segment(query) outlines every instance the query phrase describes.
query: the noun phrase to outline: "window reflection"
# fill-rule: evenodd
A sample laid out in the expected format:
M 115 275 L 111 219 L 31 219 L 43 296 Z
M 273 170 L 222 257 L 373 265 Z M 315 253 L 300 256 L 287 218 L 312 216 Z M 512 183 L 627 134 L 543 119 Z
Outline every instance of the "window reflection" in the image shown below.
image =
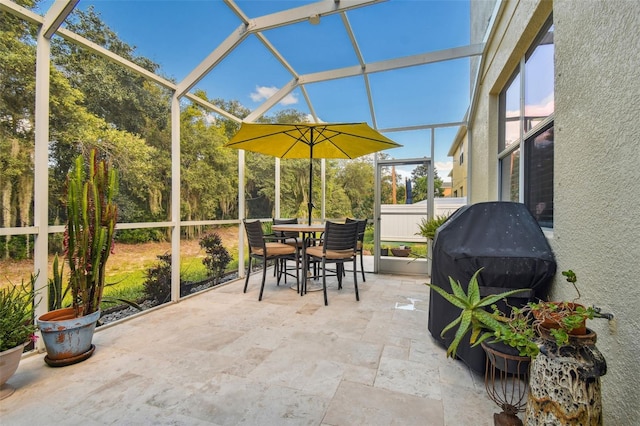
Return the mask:
M 554 166 L 553 162 L 554 158 L 554 128 L 552 124 L 550 127 L 526 141 L 527 153 L 528 160 L 526 165 L 527 179 L 526 177 L 527 187 L 525 192 L 526 198 L 525 203 L 529 209 L 541 226 L 552 227 L 553 223 L 553 178 Z
M 554 112 L 554 63 L 553 27 L 552 26 L 542 39 L 540 43 L 533 51 L 525 63 L 525 76 L 524 87 L 525 93 L 524 100 L 525 104 L 524 119 L 524 131 L 526 132 L 532 129 L 546 117 L 550 115 Z
M 517 202 L 519 201 L 519 190 L 520 150 L 517 149 L 501 161 L 502 175 L 501 189 L 502 188 L 501 200 Z

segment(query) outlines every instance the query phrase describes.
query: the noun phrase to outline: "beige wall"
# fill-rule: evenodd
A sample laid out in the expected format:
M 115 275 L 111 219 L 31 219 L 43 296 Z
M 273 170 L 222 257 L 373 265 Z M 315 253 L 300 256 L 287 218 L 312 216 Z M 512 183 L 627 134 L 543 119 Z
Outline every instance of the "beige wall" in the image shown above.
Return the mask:
M 467 196 L 467 173 L 468 153 L 467 134 L 465 130 L 460 142 L 453 153 L 452 159 L 453 165 L 452 171 L 451 196 L 462 197 Z M 463 164 L 460 164 L 460 155 L 461 151 L 464 153 L 463 158 Z
M 557 258 L 559 271 L 571 268 L 577 273 L 583 303 L 594 304 L 615 315 L 615 321 L 591 320 L 589 326 L 598 332 L 598 347 L 607 359 L 608 373 L 602 378 L 605 425 L 640 425 L 640 309 L 640 220 L 637 216 L 640 209 L 640 2 L 625 0 L 570 0 L 542 1 L 507 1 L 494 36 L 489 42 L 481 74 L 480 96 L 470 119 L 472 202 L 498 199 L 497 128 L 498 121 L 497 96 L 553 8 L 555 31 L 555 119 L 554 228 L 549 238 Z M 552 298 L 572 298 L 574 293 L 556 276 Z

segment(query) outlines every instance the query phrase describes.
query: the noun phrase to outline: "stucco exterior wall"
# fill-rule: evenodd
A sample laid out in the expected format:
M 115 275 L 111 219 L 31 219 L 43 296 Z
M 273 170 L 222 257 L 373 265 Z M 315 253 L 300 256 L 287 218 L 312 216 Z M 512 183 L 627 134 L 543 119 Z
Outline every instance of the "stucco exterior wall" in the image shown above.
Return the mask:
M 469 198 L 472 203 L 490 200 L 496 200 L 498 196 L 498 166 L 497 162 L 498 144 L 498 95 L 518 65 L 520 58 L 524 55 L 551 13 L 552 1 L 529 1 L 513 1 L 506 2 L 496 22 L 496 28 L 486 47 L 479 79 L 478 100 L 469 119 L 469 151 L 472 156 L 472 163 L 470 167 L 470 187 Z
M 612 325 L 603 320 L 590 321 L 590 326 L 598 332 L 598 347 L 607 359 L 608 373 L 602 378 L 605 425 L 640 425 L 640 350 L 638 305 L 640 297 L 640 135 L 640 1 L 585 1 L 559 0 L 554 3 L 556 74 L 555 86 L 555 160 L 554 185 L 555 223 L 552 243 L 561 271 L 570 268 L 576 271 L 584 303 L 593 303 L 616 316 Z M 570 290 L 557 284 L 557 293 L 570 297 Z
M 559 271 L 573 269 L 576 273 L 584 304 L 594 304 L 615 315 L 614 321 L 592 320 L 588 325 L 598 333 L 598 347 L 607 359 L 609 370 L 602 380 L 605 425 L 640 425 L 640 340 L 637 335 L 640 323 L 637 307 L 640 301 L 640 182 L 640 2 L 624 0 L 573 0 L 505 1 L 493 36 L 488 43 L 481 68 L 479 94 L 469 119 L 470 203 L 498 199 L 498 96 L 549 15 L 553 12 L 555 49 L 555 121 L 554 230 L 547 235 L 557 258 Z M 575 291 L 558 275 L 553 286 L 552 299 L 573 299 Z
M 467 134 L 466 130 L 463 130 L 460 142 L 453 153 L 452 159 L 453 163 L 452 174 L 452 184 L 451 186 L 452 196 L 461 197 L 465 197 L 468 191 L 467 184 L 467 174 L 468 152 Z M 460 154 L 463 153 L 463 164 L 460 163 Z

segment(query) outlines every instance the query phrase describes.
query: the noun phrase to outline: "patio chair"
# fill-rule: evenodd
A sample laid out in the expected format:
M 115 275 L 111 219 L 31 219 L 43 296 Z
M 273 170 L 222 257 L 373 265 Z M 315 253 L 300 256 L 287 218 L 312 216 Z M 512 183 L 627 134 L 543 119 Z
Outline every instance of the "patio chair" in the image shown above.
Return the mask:
M 366 282 L 363 260 L 363 243 L 365 231 L 368 219 L 355 219 L 347 218 L 346 223 L 354 222 L 358 223 L 358 239 L 357 252 L 360 256 L 360 263 L 363 282 Z
M 320 245 L 310 246 L 306 249 L 306 255 L 309 261 L 315 261 L 320 263 L 322 272 L 324 300 L 324 304 L 328 306 L 326 279 L 328 270 L 326 264 L 335 263 L 336 267 L 335 275 L 338 280 L 338 288 L 342 290 L 342 282 L 344 267 L 344 262 L 353 261 L 354 285 L 356 300 L 359 301 L 359 296 L 357 282 L 357 256 L 358 224 L 354 222 L 342 224 L 327 221 L 325 227 L 325 232 Z M 306 282 L 303 278 L 303 291 L 305 291 Z
M 292 246 L 296 248 L 296 255 L 300 257 L 302 249 L 303 242 L 299 235 L 299 233 L 295 231 L 272 231 L 278 242 L 284 243 Z M 295 218 L 288 218 L 284 219 L 274 218 L 272 220 L 273 225 L 286 224 L 297 224 L 299 219 Z M 286 260 L 281 258 L 280 262 L 280 266 L 286 269 Z M 274 275 L 276 271 L 274 267 Z
M 259 301 L 261 301 L 265 284 L 267 264 L 268 260 L 274 260 L 277 273 L 277 284 L 279 284 L 282 274 L 288 274 L 285 267 L 283 271 L 279 267 L 279 260 L 294 260 L 296 263 L 296 279 L 298 291 L 300 290 L 299 279 L 299 258 L 297 254 L 296 248 L 290 245 L 275 241 L 275 237 L 264 235 L 261 222 L 257 220 L 249 222 L 243 220 L 248 241 L 249 249 L 249 259 L 244 289 L 245 294 L 246 293 L 252 265 L 252 259 L 257 259 L 263 261 L 263 270 Z

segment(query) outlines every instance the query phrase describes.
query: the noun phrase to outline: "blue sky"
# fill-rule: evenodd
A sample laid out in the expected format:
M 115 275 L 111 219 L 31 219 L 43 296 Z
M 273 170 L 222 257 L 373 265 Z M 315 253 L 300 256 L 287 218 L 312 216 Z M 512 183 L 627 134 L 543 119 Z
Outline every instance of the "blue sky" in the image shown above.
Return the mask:
M 162 74 L 179 82 L 241 24 L 240 20 L 222 1 L 122 0 L 83 1 L 76 6 L 83 10 L 92 5 L 105 23 L 125 41 L 136 48 L 136 54 L 147 57 L 160 64 Z M 469 3 L 465 0 L 392 0 L 387 2 L 348 11 L 347 17 L 365 61 L 369 63 L 461 46 L 469 45 Z M 462 121 L 469 102 L 469 59 L 460 59 L 369 75 L 378 129 Z M 251 110 L 259 106 L 269 94 L 291 81 L 292 76 L 270 53 L 255 36 L 250 36 L 197 84 L 196 88 L 205 90 L 210 98 L 235 99 Z M 322 17 L 319 26 L 304 22 L 262 32 L 299 75 L 356 65 L 357 59 L 340 15 Z M 366 122 L 373 125 L 362 76 L 307 85 L 307 90 L 319 119 L 328 122 Z M 385 134 L 406 147 L 388 151 L 394 158 L 409 158 L 429 156 L 430 130 L 407 132 L 389 132 Z M 266 0 L 235 0 L 249 19 L 314 2 L 305 0 L 274 1 Z M 449 171 L 451 159 L 446 156 L 458 128 L 436 129 L 435 160 L 439 175 L 445 179 Z M 311 112 L 299 88 L 277 106 L 268 111 L 267 116 L 282 108 L 293 108 L 307 113 Z M 48 7 L 50 1 L 42 2 L 42 8 Z

